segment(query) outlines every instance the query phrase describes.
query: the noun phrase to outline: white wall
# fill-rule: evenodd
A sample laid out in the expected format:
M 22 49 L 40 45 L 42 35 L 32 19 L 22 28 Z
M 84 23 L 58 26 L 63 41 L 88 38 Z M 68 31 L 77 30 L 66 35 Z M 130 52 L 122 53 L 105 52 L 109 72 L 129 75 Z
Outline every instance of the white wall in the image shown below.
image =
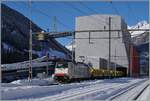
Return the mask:
M 93 42 L 91 43 L 89 43 L 89 33 L 87 32 L 77 32 L 75 36 L 75 42 L 76 46 L 75 51 L 75 60 L 81 62 L 81 58 L 80 60 L 79 56 L 85 56 L 85 62 L 88 63 L 92 63 L 93 67 L 98 68 L 99 68 L 99 58 L 101 58 L 108 59 L 109 51 L 109 39 L 108 41 L 109 32 L 91 32 L 91 38 L 108 38 L 106 39 L 90 39 L 90 42 Z M 111 29 L 116 29 L 118 30 L 122 28 L 123 26 L 125 29 L 126 25 L 122 20 L 120 16 L 110 15 L 92 15 L 90 16 L 85 16 L 77 17 L 76 20 L 76 29 L 77 31 L 86 30 L 103 30 L 105 26 L 108 31 L 109 27 L 109 22 L 108 17 L 111 16 Z M 116 50 L 117 56 L 121 56 L 115 61 L 114 58 L 115 57 L 111 57 L 111 62 L 115 62 L 120 65 L 125 66 L 123 67 L 128 67 L 128 61 L 126 49 L 125 45 L 121 37 L 118 39 L 111 39 L 111 56 L 116 56 L 115 55 L 115 48 Z M 118 37 L 118 32 L 111 32 L 111 37 Z M 122 37 L 122 33 L 122 32 L 119 32 L 119 36 Z M 88 38 L 86 39 L 77 39 L 79 38 Z M 129 34 L 127 33 L 123 33 L 124 34 Z

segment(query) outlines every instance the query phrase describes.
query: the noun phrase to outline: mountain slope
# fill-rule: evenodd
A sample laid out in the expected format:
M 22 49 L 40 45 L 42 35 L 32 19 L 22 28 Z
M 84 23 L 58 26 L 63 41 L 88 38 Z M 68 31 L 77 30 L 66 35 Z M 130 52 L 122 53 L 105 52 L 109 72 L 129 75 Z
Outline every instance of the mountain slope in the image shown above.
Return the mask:
M 130 32 L 132 36 L 133 43 L 136 45 L 144 44 L 149 42 L 149 33 L 145 31 L 130 31 Z M 146 21 L 140 21 L 140 22 L 135 25 L 136 26 L 130 26 L 132 27 L 128 26 L 128 29 L 149 29 L 150 27 L 149 23 Z
M 3 4 L 1 6 L 2 15 L 1 13 L 1 18 L 2 24 L 1 22 L 2 29 L 1 27 L 2 39 L 2 45 L 1 43 L 2 51 L 2 64 L 9 63 L 19 62 L 28 60 L 29 44 L 29 24 L 30 20 L 28 18 L 16 11 Z M 48 41 L 44 41 L 42 42 L 34 40 L 33 41 L 33 58 L 36 58 L 42 55 L 45 55 L 47 51 L 52 55 L 54 56 L 59 54 L 60 57 L 61 56 L 66 56 L 67 53 L 61 48 L 64 46 L 56 45 L 58 44 L 54 42 L 57 40 L 53 39 L 49 39 Z M 42 29 L 32 22 L 32 31 L 35 32 L 41 32 L 42 30 Z M 60 52 L 61 54 L 60 56 Z
M 129 29 L 149 29 L 149 27 L 150 27 L 148 22 L 144 20 L 139 22 L 135 25 L 130 27 L 129 25 L 128 28 Z M 136 36 L 137 36 L 144 33 L 146 31 L 130 31 L 130 32 L 133 37 Z

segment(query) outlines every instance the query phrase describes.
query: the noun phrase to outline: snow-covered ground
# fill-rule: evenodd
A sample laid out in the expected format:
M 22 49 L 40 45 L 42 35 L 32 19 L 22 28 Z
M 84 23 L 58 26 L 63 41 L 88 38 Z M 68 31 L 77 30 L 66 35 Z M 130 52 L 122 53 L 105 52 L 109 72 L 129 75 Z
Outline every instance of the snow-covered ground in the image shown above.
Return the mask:
M 138 101 L 148 101 L 150 98 L 150 86 L 147 87 L 147 88 L 141 95 L 137 100 Z
M 136 88 L 143 84 L 144 85 L 143 83 L 149 79 L 146 78 L 119 78 L 115 79 L 111 79 L 99 80 L 95 80 L 83 81 L 79 83 L 62 84 L 54 85 L 48 85 L 44 86 L 36 85 L 34 83 L 29 85 L 26 83 L 20 81 L 16 81 L 8 84 L 2 84 L 2 98 L 6 100 L 25 100 L 46 101 L 50 101 L 65 100 L 63 101 L 72 100 L 85 100 L 89 99 L 94 100 L 105 100 L 110 99 L 117 94 L 121 92 L 124 92 L 132 90 L 132 88 Z
M 53 79 L 54 78 L 48 78 L 42 79 L 37 78 L 30 80 L 26 79 L 22 80 L 17 80 L 10 83 L 12 84 L 16 85 L 15 84 L 19 85 L 23 85 L 23 86 L 27 85 L 34 86 L 32 85 L 36 86 L 34 85 L 43 86 L 47 86 L 55 83 Z

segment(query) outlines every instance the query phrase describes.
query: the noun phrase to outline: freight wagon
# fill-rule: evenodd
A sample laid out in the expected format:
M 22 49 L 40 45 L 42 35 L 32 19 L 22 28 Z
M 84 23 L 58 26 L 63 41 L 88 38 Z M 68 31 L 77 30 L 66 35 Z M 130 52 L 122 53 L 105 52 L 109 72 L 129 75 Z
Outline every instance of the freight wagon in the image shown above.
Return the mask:
M 104 69 L 96 69 L 91 67 L 86 64 L 79 62 L 75 63 L 71 62 L 67 62 L 61 61 L 63 62 L 57 62 L 55 67 L 54 80 L 56 80 L 58 82 L 66 82 L 77 81 L 82 80 L 102 78 L 108 78 L 121 77 L 125 75 L 125 71 L 117 70 L 116 71 L 112 69 L 108 70 Z

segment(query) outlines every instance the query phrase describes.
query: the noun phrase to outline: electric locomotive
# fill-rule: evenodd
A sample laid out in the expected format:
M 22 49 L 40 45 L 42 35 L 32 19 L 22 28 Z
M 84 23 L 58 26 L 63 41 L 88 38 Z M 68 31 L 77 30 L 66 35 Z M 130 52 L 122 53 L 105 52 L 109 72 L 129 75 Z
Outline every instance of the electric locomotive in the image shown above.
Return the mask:
M 87 65 L 87 64 L 80 62 L 74 63 L 70 61 L 71 62 L 65 61 L 59 61 L 61 62 L 57 62 L 55 67 L 54 80 L 58 81 L 59 82 L 69 82 L 79 80 L 85 80 L 89 79 L 102 78 L 109 78 L 120 77 L 124 75 L 124 72 L 122 71 L 109 70 L 103 69 L 96 69 Z

